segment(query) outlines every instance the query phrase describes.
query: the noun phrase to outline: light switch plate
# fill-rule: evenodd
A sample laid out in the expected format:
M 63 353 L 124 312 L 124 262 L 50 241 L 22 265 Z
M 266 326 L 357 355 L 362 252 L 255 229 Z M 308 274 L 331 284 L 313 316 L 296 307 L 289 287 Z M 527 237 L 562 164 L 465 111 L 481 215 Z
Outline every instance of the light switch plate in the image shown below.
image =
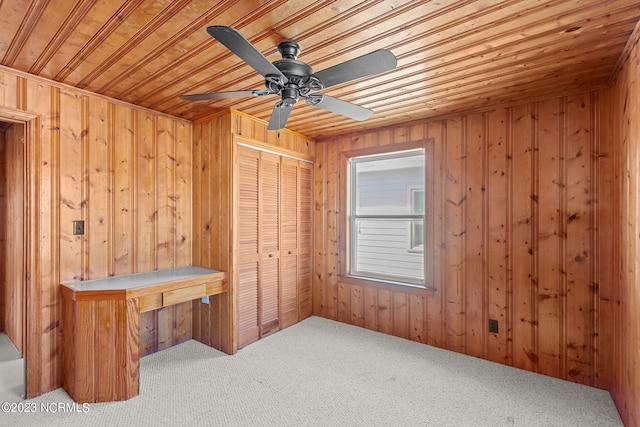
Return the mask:
M 76 235 L 84 235 L 84 221 L 80 220 L 76 220 L 74 221 L 73 222 L 73 234 Z

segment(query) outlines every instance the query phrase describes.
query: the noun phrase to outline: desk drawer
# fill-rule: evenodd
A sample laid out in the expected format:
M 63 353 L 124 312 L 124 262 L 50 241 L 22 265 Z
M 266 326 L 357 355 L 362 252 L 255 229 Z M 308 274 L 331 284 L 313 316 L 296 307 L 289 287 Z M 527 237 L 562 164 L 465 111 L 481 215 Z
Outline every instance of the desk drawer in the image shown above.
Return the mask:
M 140 297 L 140 311 L 141 313 L 157 309 L 163 307 L 163 302 L 162 293 L 158 293 L 156 294 L 144 295 Z
M 207 284 L 206 287 L 206 295 L 216 295 L 227 291 L 227 285 L 226 280 L 217 280 L 219 281 L 214 281 Z
M 168 306 L 192 300 L 206 296 L 206 286 L 203 282 L 202 284 L 194 285 L 187 287 L 164 292 L 163 292 L 162 296 L 163 302 L 163 306 Z

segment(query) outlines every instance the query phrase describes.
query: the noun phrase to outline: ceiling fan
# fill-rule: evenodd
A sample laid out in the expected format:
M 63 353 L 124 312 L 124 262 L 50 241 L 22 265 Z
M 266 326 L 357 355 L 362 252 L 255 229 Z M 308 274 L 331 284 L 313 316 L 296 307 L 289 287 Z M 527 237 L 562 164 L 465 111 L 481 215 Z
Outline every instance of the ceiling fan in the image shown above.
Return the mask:
M 233 28 L 225 26 L 208 26 L 207 32 L 232 52 L 243 60 L 265 78 L 266 89 L 258 90 L 246 90 L 183 95 L 179 98 L 186 101 L 218 100 L 227 98 L 278 95 L 282 99 L 275 104 L 268 126 L 269 131 L 284 128 L 293 107 L 301 97 L 307 104 L 357 120 L 366 120 L 373 114 L 372 110 L 317 92 L 322 89 L 360 78 L 374 75 L 394 69 L 398 63 L 395 57 L 388 49 L 380 49 L 314 73 L 311 67 L 297 58 L 300 52 L 299 45 L 292 41 L 281 42 L 277 47 L 283 59 L 271 62 L 239 32 Z

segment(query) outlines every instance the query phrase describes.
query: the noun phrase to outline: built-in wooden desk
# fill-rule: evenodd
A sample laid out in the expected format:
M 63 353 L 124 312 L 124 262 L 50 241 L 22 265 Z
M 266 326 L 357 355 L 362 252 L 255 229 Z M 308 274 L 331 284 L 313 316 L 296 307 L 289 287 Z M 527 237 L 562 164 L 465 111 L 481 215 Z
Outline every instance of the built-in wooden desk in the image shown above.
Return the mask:
M 70 283 L 61 284 L 62 301 L 63 369 L 63 388 L 78 403 L 126 400 L 139 394 L 139 372 L 140 338 L 139 321 L 140 313 L 207 296 L 219 294 L 227 291 L 226 273 L 201 267 L 189 266 L 149 272 Z

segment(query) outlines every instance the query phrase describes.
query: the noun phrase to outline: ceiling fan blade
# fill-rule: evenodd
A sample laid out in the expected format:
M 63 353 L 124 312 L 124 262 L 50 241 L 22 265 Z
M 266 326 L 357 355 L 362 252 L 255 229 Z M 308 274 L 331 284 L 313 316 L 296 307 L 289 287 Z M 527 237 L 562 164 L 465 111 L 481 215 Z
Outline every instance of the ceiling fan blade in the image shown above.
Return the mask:
M 267 129 L 270 130 L 276 130 L 284 128 L 291 112 L 293 107 L 293 105 L 286 104 L 280 101 L 275 104 Z
M 271 94 L 266 90 L 253 90 L 249 91 L 237 91 L 219 92 L 215 92 L 196 94 L 181 95 L 180 98 L 185 101 L 196 101 L 215 100 L 241 97 L 262 96 Z
M 374 113 L 372 110 L 323 94 L 315 93 L 310 95 L 306 98 L 306 102 L 310 105 L 351 118 L 355 120 L 362 121 L 367 120 Z
M 394 69 L 397 64 L 397 60 L 391 51 L 385 49 L 381 49 L 344 62 L 315 73 L 314 76 L 321 81 L 324 88 L 330 87 L 335 85 L 368 76 L 374 75 Z
M 232 27 L 222 26 L 209 26 L 206 30 L 212 36 L 263 76 L 272 75 L 276 75 L 282 78 L 286 84 L 287 79 L 281 71 L 277 68 L 250 42 L 239 32 Z

